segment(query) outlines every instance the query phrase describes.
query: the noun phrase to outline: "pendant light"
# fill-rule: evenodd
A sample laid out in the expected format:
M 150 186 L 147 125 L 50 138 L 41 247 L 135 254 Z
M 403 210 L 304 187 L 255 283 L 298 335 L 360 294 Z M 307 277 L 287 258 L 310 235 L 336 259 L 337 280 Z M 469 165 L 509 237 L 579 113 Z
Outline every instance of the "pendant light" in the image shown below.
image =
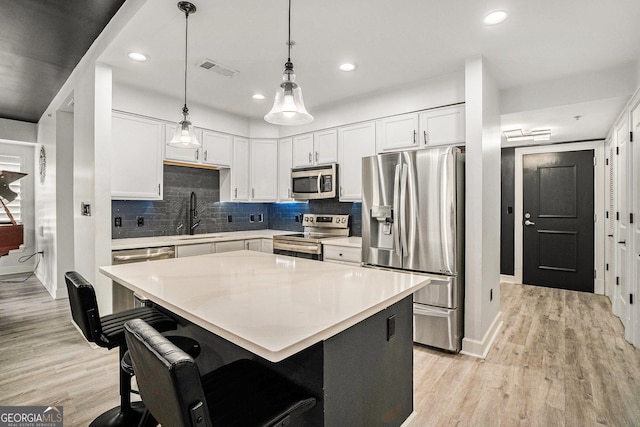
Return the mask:
M 184 105 L 182 111 L 183 119 L 177 123 L 175 133 L 169 144 L 171 146 L 183 148 L 192 148 L 199 147 L 200 143 L 198 141 L 192 124 L 189 118 L 189 111 L 187 105 L 187 69 L 188 47 L 188 22 L 189 14 L 196 13 L 196 6 L 190 2 L 182 1 L 177 4 L 179 10 L 185 14 L 185 50 L 184 73 Z
M 288 57 L 282 78 L 283 82 L 276 91 L 274 102 L 272 109 L 264 118 L 269 123 L 280 125 L 299 125 L 311 122 L 314 118 L 307 111 L 304 105 L 300 86 L 295 81 L 295 75 L 293 71 L 293 65 L 291 61 L 291 48 L 294 43 L 291 39 L 291 0 L 289 0 L 289 6 L 288 25 L 289 29 L 288 38 Z

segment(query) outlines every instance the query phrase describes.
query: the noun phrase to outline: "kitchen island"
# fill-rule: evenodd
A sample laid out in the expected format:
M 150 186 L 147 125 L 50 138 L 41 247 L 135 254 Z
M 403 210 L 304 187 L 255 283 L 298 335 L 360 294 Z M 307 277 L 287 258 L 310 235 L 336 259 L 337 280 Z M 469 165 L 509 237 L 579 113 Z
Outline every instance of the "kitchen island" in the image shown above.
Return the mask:
M 315 261 L 250 251 L 239 251 L 134 264 L 102 267 L 100 271 L 119 283 L 217 337 L 217 345 L 223 346 L 222 340 L 237 350 L 221 349 L 227 364 L 233 358 L 249 357 L 263 362 L 314 392 L 319 403 L 305 420 L 305 425 L 401 425 L 412 415 L 412 293 L 429 283 L 426 276 L 323 263 Z

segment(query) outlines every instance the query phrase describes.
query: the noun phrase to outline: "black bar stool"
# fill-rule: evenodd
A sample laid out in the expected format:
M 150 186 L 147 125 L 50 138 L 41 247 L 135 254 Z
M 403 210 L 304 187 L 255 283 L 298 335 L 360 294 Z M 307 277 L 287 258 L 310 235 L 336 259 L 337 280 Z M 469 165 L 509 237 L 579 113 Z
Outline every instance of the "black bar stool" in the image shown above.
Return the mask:
M 140 393 L 147 408 L 156 420 L 163 426 L 180 427 L 244 426 L 286 426 L 292 424 L 292 419 L 314 407 L 317 400 L 302 388 L 254 361 L 243 359 L 225 365 L 202 377 L 194 360 L 178 348 L 143 320 L 136 319 L 125 323 L 125 335 L 135 372 Z
M 127 350 L 124 329 L 125 322 L 134 319 L 143 319 L 159 331 L 166 331 L 176 329 L 177 325 L 176 321 L 153 307 L 140 307 L 101 317 L 99 315 L 95 291 L 92 285 L 77 272 L 72 271 L 65 273 L 65 277 L 73 319 L 87 340 L 107 349 L 119 347 L 119 360 L 122 361 Z M 109 410 L 98 417 L 89 425 L 93 427 L 114 426 L 137 426 L 144 412 L 145 408 L 142 402 L 131 402 L 131 374 L 120 368 L 120 405 Z

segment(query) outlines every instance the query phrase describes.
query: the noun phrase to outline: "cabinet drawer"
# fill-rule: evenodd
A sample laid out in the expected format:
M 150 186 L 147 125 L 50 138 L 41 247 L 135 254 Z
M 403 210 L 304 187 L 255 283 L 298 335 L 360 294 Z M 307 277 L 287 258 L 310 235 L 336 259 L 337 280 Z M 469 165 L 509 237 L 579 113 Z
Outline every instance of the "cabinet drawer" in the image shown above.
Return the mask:
M 360 264 L 361 262 L 361 248 L 354 247 L 340 246 L 330 246 L 324 245 L 323 252 L 323 256 L 324 260 L 332 260 L 346 262 L 350 262 Z
M 176 256 L 179 258 L 200 255 L 209 254 L 213 253 L 213 247 L 212 243 L 200 243 L 202 244 L 183 245 L 177 246 Z

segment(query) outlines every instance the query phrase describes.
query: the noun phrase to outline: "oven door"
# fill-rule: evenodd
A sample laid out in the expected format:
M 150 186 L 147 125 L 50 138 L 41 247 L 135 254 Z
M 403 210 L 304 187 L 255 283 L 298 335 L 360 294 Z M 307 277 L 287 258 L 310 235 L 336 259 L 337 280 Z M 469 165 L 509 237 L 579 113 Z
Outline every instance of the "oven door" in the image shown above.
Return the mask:
M 293 198 L 299 200 L 306 200 L 332 198 L 336 198 L 337 178 L 337 164 L 327 165 L 328 166 L 300 168 L 293 169 L 291 177 L 292 181 L 292 188 Z
M 298 242 L 294 243 L 281 241 L 274 239 L 273 246 L 273 254 L 303 258 L 322 261 L 322 246 L 321 244 Z

